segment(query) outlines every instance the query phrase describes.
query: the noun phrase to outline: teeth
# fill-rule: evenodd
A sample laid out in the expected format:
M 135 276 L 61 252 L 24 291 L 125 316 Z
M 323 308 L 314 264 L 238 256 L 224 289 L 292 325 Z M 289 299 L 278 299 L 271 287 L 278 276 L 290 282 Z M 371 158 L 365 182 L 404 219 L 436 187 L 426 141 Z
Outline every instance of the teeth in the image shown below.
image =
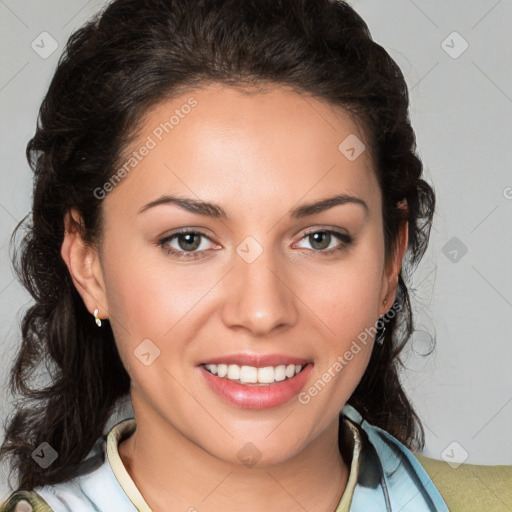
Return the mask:
M 287 378 L 290 378 L 294 376 L 295 374 L 295 365 L 287 365 L 285 369 L 285 374 Z
M 286 376 L 286 369 L 285 365 L 279 365 L 281 366 L 277 366 L 274 371 L 274 377 L 276 381 L 281 381 L 285 380 Z
M 227 378 L 231 380 L 237 380 L 241 378 L 241 373 L 244 367 L 240 368 L 239 366 L 235 365 L 229 365 L 228 367 L 227 374 Z
M 239 369 L 239 378 L 242 383 L 254 383 L 258 382 L 258 369 L 254 367 L 246 366 L 238 367 L 238 365 L 230 365 L 230 369 L 232 367 Z M 228 374 L 228 378 L 230 378 L 229 376 Z
M 272 367 L 264 367 L 258 369 L 258 382 L 261 383 L 270 384 L 274 382 L 274 368 Z
M 224 377 L 227 375 L 228 367 L 227 365 L 223 364 L 219 364 L 217 368 L 217 375 L 220 377 Z M 213 374 L 213 365 L 208 365 L 210 366 L 210 370 Z
M 271 384 L 274 382 L 279 382 L 296 375 L 303 369 L 302 365 L 279 365 L 275 367 L 270 366 L 259 368 L 248 366 L 241 366 L 233 364 L 228 365 L 224 364 L 212 364 L 204 366 L 209 372 L 220 377 L 238 381 L 244 384 L 254 383 L 263 384 Z

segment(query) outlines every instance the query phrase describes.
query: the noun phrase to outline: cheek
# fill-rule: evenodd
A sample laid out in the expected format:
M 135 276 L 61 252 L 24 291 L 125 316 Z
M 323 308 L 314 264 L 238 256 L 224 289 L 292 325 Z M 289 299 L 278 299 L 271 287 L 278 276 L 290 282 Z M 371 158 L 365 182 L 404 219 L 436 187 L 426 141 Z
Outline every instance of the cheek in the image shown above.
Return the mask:
M 317 274 L 316 286 L 311 286 L 311 279 L 301 281 L 300 297 L 306 297 L 305 301 L 311 311 L 309 318 L 316 318 L 316 330 L 323 339 L 323 349 L 318 352 L 316 373 L 314 382 L 318 382 L 317 388 L 321 389 L 323 398 L 318 400 L 317 407 L 320 403 L 327 404 L 335 410 L 347 401 L 361 379 L 367 367 L 373 347 L 374 325 L 378 318 L 378 305 L 383 266 L 383 255 L 377 242 L 373 241 L 363 247 L 359 246 L 357 251 L 338 264 Z M 311 389 L 313 394 L 318 393 L 317 389 Z M 322 382 L 327 384 L 324 392 Z
M 105 263 L 105 281 L 110 321 L 118 349 L 124 365 L 133 380 L 142 384 L 146 376 L 151 373 L 136 356 L 149 352 L 159 356 L 151 366 L 152 371 L 164 364 L 168 366 L 185 357 L 184 353 L 190 340 L 201 326 L 204 314 L 211 313 L 211 307 L 207 312 L 211 290 L 219 278 L 212 270 L 199 272 L 191 266 L 184 266 L 180 268 L 165 261 L 165 257 L 149 255 L 143 251 L 137 256 L 127 250 L 124 254 L 111 252 Z
M 305 302 L 330 328 L 332 337 L 334 331 L 336 337 L 344 340 L 351 339 L 361 331 L 373 324 L 377 319 L 382 277 L 382 263 L 376 247 L 371 247 L 338 264 L 318 272 L 314 281 L 309 278 L 301 282 L 300 296 L 306 298 Z
M 164 257 L 156 256 L 143 251 L 138 254 L 111 254 L 106 263 L 106 287 L 109 313 L 114 319 L 128 330 L 132 336 L 163 336 L 178 320 L 186 315 L 206 292 L 210 285 L 202 279 L 198 280 L 191 267 L 178 270 L 171 265 L 166 265 Z M 151 248 L 155 253 L 159 249 Z

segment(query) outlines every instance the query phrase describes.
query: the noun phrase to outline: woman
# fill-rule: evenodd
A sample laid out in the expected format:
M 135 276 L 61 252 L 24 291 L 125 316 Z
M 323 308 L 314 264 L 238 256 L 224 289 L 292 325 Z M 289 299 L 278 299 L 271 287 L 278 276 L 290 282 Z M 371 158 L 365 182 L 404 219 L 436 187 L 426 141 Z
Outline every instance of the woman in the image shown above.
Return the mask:
M 434 208 L 434 190 L 424 181 L 408 116 L 408 91 L 401 71 L 381 46 L 373 42 L 365 22 L 344 2 L 301 0 L 261 1 L 117 0 L 71 36 L 40 110 L 40 124 L 26 151 L 35 173 L 32 220 L 22 246 L 18 274 L 36 301 L 22 321 L 23 343 L 11 375 L 12 388 L 26 397 L 9 424 L 0 455 L 11 458 L 16 490 L 1 510 L 107 511 L 354 510 L 448 510 L 439 492 L 411 452 L 423 447 L 423 429 L 398 380 L 399 356 L 413 329 L 405 272 L 419 262 L 427 245 Z M 107 421 L 126 397 L 130 397 L 135 415 L 105 432 Z M 47 361 L 52 383 L 43 389 L 30 388 L 30 371 Z

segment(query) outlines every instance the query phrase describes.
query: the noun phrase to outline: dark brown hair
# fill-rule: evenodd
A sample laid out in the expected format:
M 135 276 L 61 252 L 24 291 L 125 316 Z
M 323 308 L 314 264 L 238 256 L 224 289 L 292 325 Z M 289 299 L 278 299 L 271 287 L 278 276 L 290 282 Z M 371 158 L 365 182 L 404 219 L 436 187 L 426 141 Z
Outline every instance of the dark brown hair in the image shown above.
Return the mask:
M 37 130 L 27 146 L 27 157 L 34 172 L 32 213 L 18 224 L 12 238 L 25 225 L 26 232 L 12 258 L 18 277 L 35 300 L 22 319 L 22 342 L 10 375 L 11 393 L 22 395 L 6 424 L 6 435 L 0 455 L 11 459 L 11 470 L 17 472 L 19 489 L 63 482 L 74 476 L 73 470 L 103 433 L 108 420 L 130 390 L 130 379 L 118 355 L 109 321 L 99 330 L 76 290 L 60 254 L 66 213 L 72 206 L 80 212 L 84 223 L 78 227 L 87 243 L 96 244 L 101 234 L 102 201 L 93 193 L 114 175 L 123 153 L 148 109 L 166 98 L 193 87 L 214 83 L 238 86 L 267 83 L 289 87 L 347 109 L 363 127 L 383 196 L 383 218 L 387 258 L 393 249 L 401 223 L 408 219 L 409 245 L 404 268 L 411 271 L 421 258 L 428 243 L 435 202 L 434 190 L 421 178 L 423 165 L 416 154 L 415 136 L 410 123 L 408 90 L 399 67 L 381 46 L 373 41 L 365 21 L 345 3 L 326 0 L 116 0 L 71 35 L 40 109 Z M 382 427 L 410 448 L 422 448 L 424 440 L 423 428 L 399 381 L 400 353 L 414 329 L 406 276 L 401 272 L 395 306 L 400 305 L 398 314 L 387 322 L 383 345 L 375 345 L 368 368 L 349 401 L 369 423 Z M 45 470 L 32 460 L 31 453 L 41 442 L 48 442 L 58 453 L 58 459 Z M 36 369 L 47 371 L 48 384 L 43 387 L 32 380 Z M 405 216 L 397 205 L 405 198 L 409 206 Z

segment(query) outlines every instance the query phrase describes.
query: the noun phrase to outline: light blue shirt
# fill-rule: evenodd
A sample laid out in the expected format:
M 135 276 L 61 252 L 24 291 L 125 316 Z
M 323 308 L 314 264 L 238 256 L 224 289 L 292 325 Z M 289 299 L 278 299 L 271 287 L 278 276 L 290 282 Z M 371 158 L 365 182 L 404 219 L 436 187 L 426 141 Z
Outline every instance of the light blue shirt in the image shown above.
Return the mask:
M 349 419 L 360 428 L 363 445 L 361 451 L 360 469 L 357 482 L 352 499 L 351 512 L 385 511 L 390 512 L 418 512 L 429 511 L 444 512 L 449 510 L 439 492 L 428 475 L 414 455 L 401 443 L 387 432 L 380 428 L 367 423 L 353 407 L 346 404 L 341 413 Z
M 443 499 L 428 475 L 414 455 L 401 443 L 387 432 L 366 422 L 352 406 L 346 404 L 342 410 L 348 443 L 352 445 L 352 459 L 347 486 L 339 504 L 334 512 L 349 511 L 356 512 L 445 512 L 449 510 Z M 23 498 L 32 505 L 34 512 L 108 512 L 152 512 L 123 465 L 118 453 L 117 446 L 121 439 L 132 433 L 135 428 L 135 420 L 130 418 L 114 426 L 108 435 L 100 438 L 84 460 L 82 473 L 67 482 L 35 488 L 35 494 L 27 491 L 12 494 L 6 503 L 0 506 L 0 512 L 13 512 L 18 501 Z M 40 496 L 45 502 L 37 501 Z

